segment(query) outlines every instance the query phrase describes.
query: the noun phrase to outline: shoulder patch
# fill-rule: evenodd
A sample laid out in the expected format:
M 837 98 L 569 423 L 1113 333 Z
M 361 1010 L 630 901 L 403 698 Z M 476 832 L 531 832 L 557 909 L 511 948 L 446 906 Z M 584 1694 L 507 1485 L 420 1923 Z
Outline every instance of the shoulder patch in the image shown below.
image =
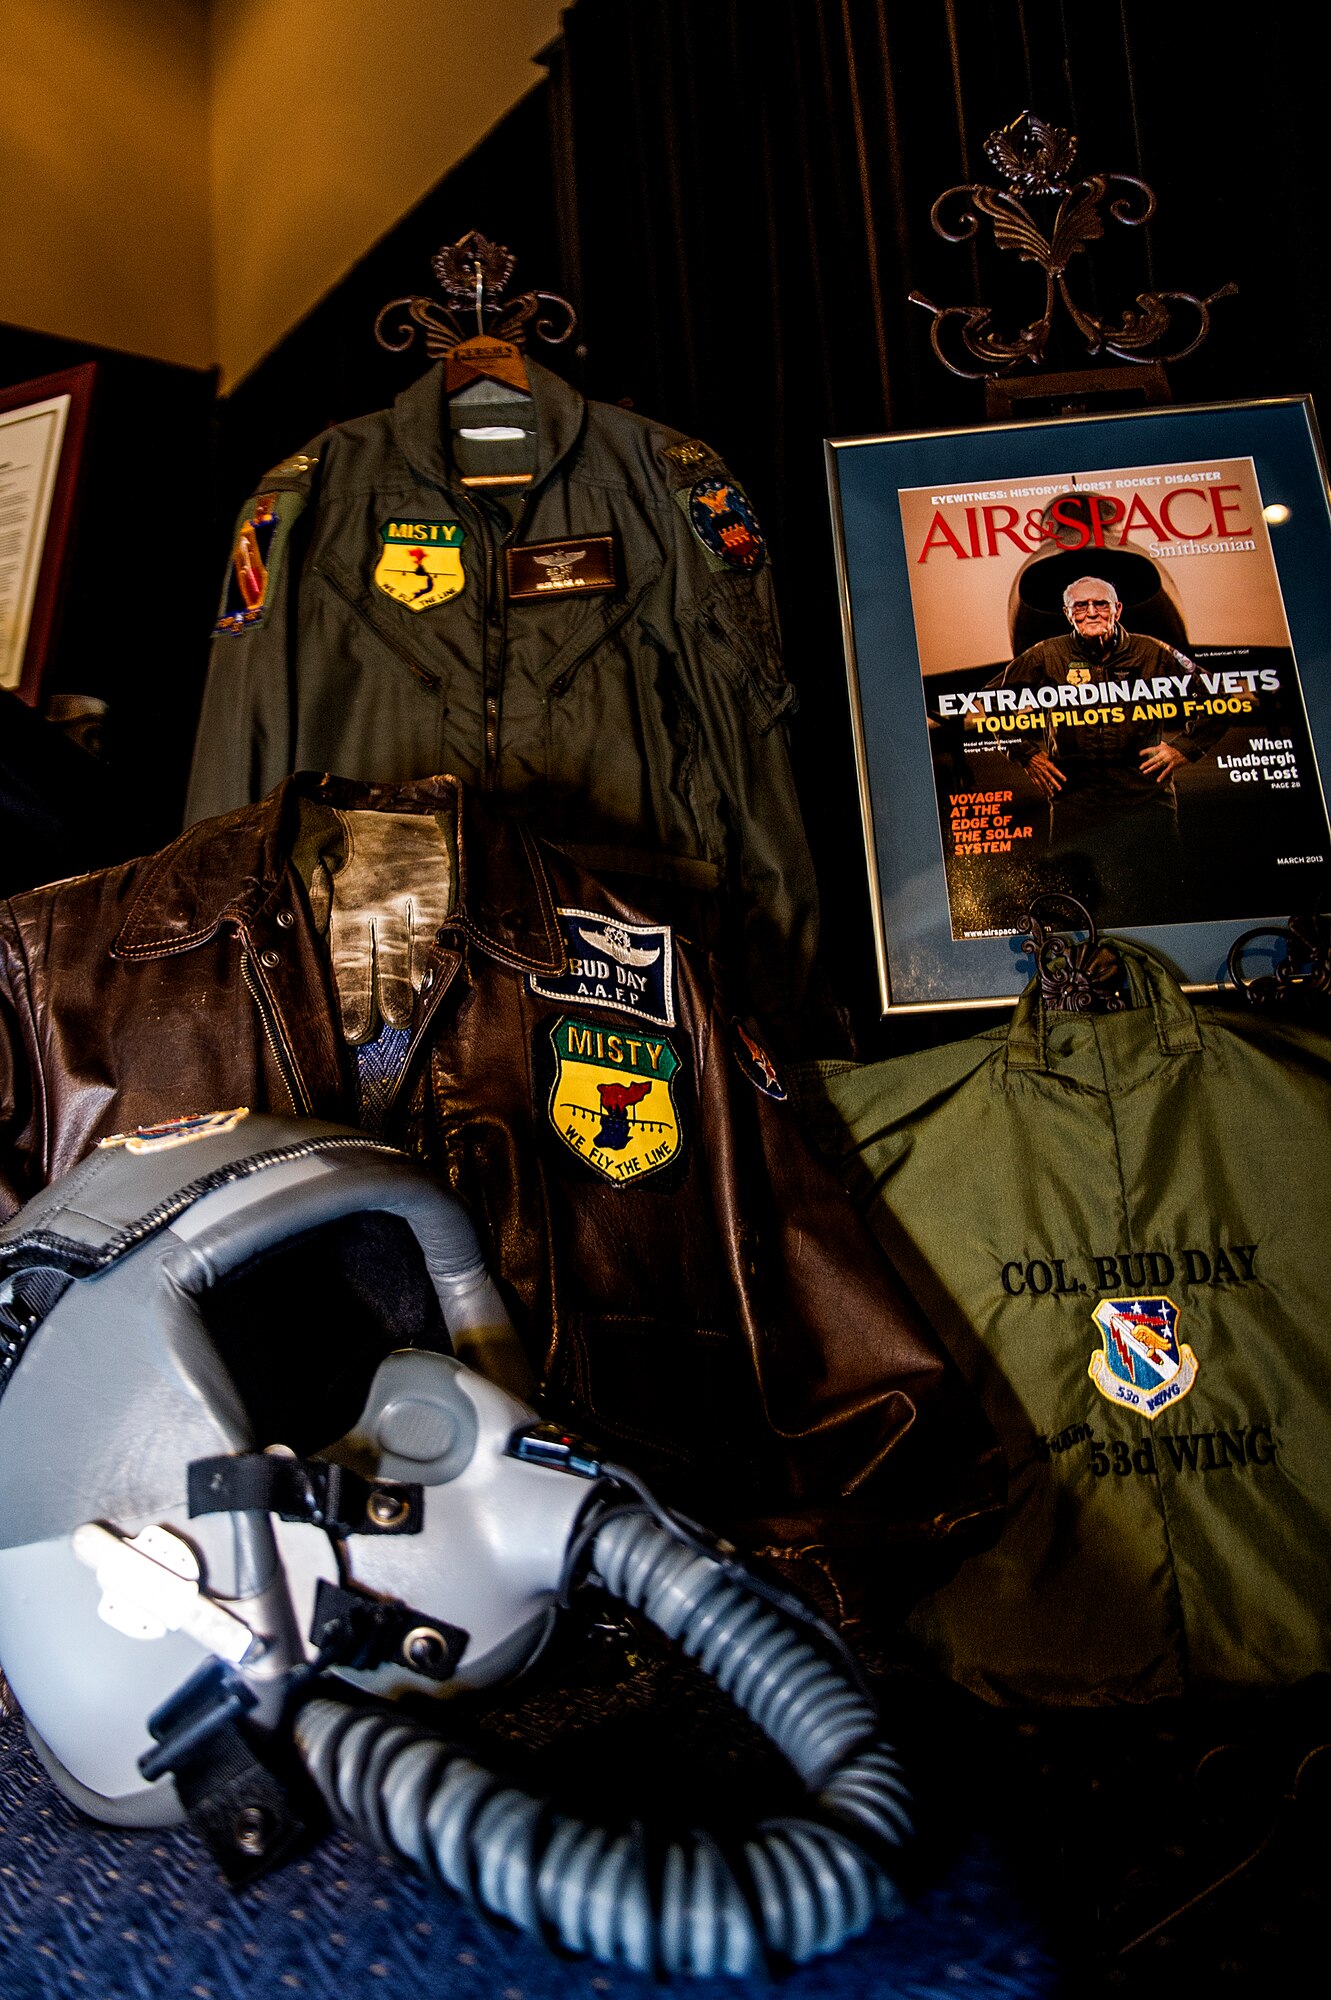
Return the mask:
M 672 1083 L 682 1064 L 671 1040 L 661 1033 L 640 1036 L 564 1015 L 549 1030 L 556 1061 L 548 1108 L 551 1125 L 568 1149 L 603 1178 L 618 1186 L 642 1179 L 668 1165 L 679 1153 L 684 1139 Z
M 755 513 L 743 489 L 726 474 L 718 474 L 697 480 L 691 487 L 679 490 L 675 496 L 712 569 L 756 573 L 764 562 L 766 544 Z
M 719 465 L 717 454 L 703 441 L 695 438 L 679 441 L 662 449 L 662 456 L 685 472 L 696 472 L 698 468 L 708 464 Z
M 306 506 L 306 496 L 298 490 L 258 494 L 241 521 L 234 543 L 214 635 L 235 635 L 264 623 L 287 539 L 294 524 Z
M 569 965 L 567 974 L 556 976 L 528 974 L 529 989 L 537 997 L 630 1015 L 654 1027 L 675 1026 L 673 991 L 673 935 L 669 927 L 633 924 L 593 911 L 560 908 L 557 912 Z
M 746 1030 L 739 1021 L 732 1022 L 732 1051 L 741 1071 L 757 1089 L 777 1102 L 785 1102 L 788 1094 L 767 1051 Z

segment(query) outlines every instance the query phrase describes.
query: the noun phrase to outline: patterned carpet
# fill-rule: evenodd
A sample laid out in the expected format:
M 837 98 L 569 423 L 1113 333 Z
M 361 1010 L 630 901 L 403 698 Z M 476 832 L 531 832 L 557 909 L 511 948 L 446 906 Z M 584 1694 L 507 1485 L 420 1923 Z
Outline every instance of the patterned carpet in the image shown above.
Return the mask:
M 920 1846 L 906 1914 L 823 1961 L 773 1979 L 785 2000 L 1133 2000 L 1204 1990 L 1210 2000 L 1249 2000 L 1253 1990 L 1293 1991 L 1304 1954 L 1325 1939 L 1331 1909 L 1324 1860 L 1331 1809 L 1328 1691 L 1324 1683 L 1247 1704 L 1026 1717 L 996 1714 L 919 1675 L 895 1672 L 877 1683 L 890 1732 L 906 1753 L 921 1810 Z M 430 1995 L 434 2000 L 643 2000 L 663 1989 L 632 1973 L 561 1959 L 440 1894 L 403 1867 L 333 1834 L 308 1856 L 234 1895 L 192 1833 L 134 1834 L 104 1830 L 77 1816 L 48 1782 L 17 1722 L 0 1722 L 0 1998 L 10 2000 L 217 2000 Z M 791 1803 L 789 1773 L 697 1672 L 674 1658 L 626 1652 L 620 1637 L 594 1640 L 507 1706 L 456 1715 L 450 1727 L 490 1761 L 594 1814 L 713 1825 L 752 1820 Z M 700 2000 L 753 1990 L 711 1979 L 680 1984 Z
M 48 1783 L 17 1724 L 0 1724 L 0 1988 L 5 2000 L 185 2000 L 228 2000 L 304 1996 L 432 1995 L 437 2000 L 625 2000 L 662 1990 L 636 1975 L 553 1959 L 526 1939 L 491 1925 L 387 1860 L 334 1835 L 310 1857 L 235 1896 L 221 1884 L 208 1857 L 189 1832 L 129 1835 L 99 1829 L 78 1818 Z M 785 2000 L 877 2000 L 889 1993 L 911 2000 L 940 1995 L 1007 2000 L 1053 1992 L 1053 1976 L 1037 1923 L 1021 1907 L 991 1847 L 979 1842 L 893 1926 L 880 1926 L 839 1955 L 782 1980 Z M 726 1981 L 697 1981 L 686 1989 L 700 2000 L 733 1999 L 739 1988 Z

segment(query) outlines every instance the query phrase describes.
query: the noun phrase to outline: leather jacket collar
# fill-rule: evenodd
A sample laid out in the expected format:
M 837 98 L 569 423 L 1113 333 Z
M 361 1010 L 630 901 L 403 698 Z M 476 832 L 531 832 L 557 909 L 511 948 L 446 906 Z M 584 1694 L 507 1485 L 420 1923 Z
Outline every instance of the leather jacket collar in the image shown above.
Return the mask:
M 452 492 L 456 475 L 449 460 L 446 442 L 449 426 L 445 411 L 444 364 L 440 361 L 395 399 L 392 421 L 398 446 L 417 477 Z M 530 492 L 534 490 L 578 443 L 585 427 L 587 406 L 583 397 L 560 377 L 528 357 L 526 361 L 536 420 L 536 460 Z
M 176 954 L 206 942 L 225 921 L 247 931 L 284 892 L 302 798 L 353 811 L 436 812 L 447 816 L 453 827 L 458 881 L 455 911 L 449 926 L 491 957 L 521 970 L 558 973 L 567 964 L 551 887 L 537 843 L 522 822 L 499 812 L 447 774 L 393 785 L 365 783 L 304 772 L 286 780 L 256 806 L 198 823 L 162 853 L 112 945 L 115 958 L 139 960 Z

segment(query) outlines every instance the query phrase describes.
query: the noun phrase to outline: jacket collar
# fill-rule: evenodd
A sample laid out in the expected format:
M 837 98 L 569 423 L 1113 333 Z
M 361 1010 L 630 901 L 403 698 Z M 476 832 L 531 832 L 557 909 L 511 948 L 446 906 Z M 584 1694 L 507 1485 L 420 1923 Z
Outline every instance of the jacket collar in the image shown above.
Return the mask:
M 116 958 L 135 960 L 171 956 L 206 942 L 224 922 L 247 929 L 271 903 L 287 874 L 302 799 L 314 799 L 345 810 L 426 811 L 445 815 L 453 827 L 458 880 L 455 911 L 449 925 L 486 954 L 518 969 L 556 973 L 565 969 L 565 952 L 547 872 L 537 843 L 522 821 L 502 813 L 448 774 L 389 786 L 304 773 L 284 781 L 259 804 L 197 824 L 157 857 L 111 949 Z
M 417 477 L 451 491 L 457 479 L 445 443 L 449 428 L 444 387 L 444 363 L 437 363 L 396 398 L 391 416 L 397 444 Z M 537 432 L 537 453 L 532 485 L 533 491 L 580 440 L 586 421 L 586 399 L 554 373 L 527 357 L 526 364 L 532 392 Z

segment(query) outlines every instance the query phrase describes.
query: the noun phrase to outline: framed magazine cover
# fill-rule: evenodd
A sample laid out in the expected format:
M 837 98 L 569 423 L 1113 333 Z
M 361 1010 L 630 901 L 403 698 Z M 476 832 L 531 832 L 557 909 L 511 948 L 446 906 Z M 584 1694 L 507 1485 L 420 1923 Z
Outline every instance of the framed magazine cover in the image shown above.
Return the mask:
M 1331 749 L 1331 494 L 1310 399 L 1293 398 L 828 441 L 828 471 L 882 1010 L 983 1006 L 1015 999 L 1032 973 L 1020 940 L 1028 904 L 1042 890 L 1075 895 L 1101 928 L 1147 941 L 1194 990 L 1220 984 L 1229 947 L 1240 930 L 1331 906 L 1331 839 L 1323 777 Z
M 89 407 L 97 369 L 94 363 L 0 389 L 0 686 L 33 706 L 39 706 L 41 685 L 57 634 L 62 587 L 66 578 Z

